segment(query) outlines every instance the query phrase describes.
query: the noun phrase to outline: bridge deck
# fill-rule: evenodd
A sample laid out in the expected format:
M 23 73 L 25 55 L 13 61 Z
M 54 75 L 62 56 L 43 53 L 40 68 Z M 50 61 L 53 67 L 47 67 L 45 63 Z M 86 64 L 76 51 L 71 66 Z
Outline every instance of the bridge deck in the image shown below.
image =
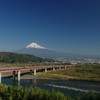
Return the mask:
M 46 69 L 59 68 L 64 68 L 65 66 L 64 65 L 62 66 L 41 66 L 29 67 L 23 67 L 13 68 L 9 68 L 1 69 L 0 72 L 6 73 L 7 72 L 18 71 L 31 70 L 35 70 L 33 69 L 40 70 Z M 72 67 L 74 65 L 66 65 L 67 68 L 68 67 Z

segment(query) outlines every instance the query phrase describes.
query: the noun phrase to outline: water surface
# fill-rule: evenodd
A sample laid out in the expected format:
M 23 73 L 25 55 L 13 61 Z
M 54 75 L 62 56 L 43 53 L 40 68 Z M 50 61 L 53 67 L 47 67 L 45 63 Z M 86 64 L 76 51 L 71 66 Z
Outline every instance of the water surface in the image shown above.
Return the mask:
M 11 79 L 3 78 L 2 81 L 2 83 L 9 85 L 16 86 L 21 86 L 30 87 L 34 87 L 50 90 L 54 90 L 62 92 L 65 94 L 68 94 L 73 96 L 80 95 L 81 95 L 89 91 L 93 91 L 91 90 L 98 92 L 100 92 L 100 82 L 94 82 L 84 81 L 80 81 L 64 80 L 59 80 L 43 79 L 21 79 L 21 80 L 19 83 L 17 80 L 15 81 Z

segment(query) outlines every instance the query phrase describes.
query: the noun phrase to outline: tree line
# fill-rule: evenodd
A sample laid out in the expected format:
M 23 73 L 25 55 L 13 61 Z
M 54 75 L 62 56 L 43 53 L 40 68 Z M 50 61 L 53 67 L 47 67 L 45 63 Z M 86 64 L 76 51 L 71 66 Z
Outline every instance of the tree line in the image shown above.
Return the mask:
M 48 62 L 54 62 L 54 60 L 50 59 L 42 58 L 31 55 L 27 54 L 20 54 L 9 52 L 0 52 L 0 62 L 5 63 L 35 63 Z

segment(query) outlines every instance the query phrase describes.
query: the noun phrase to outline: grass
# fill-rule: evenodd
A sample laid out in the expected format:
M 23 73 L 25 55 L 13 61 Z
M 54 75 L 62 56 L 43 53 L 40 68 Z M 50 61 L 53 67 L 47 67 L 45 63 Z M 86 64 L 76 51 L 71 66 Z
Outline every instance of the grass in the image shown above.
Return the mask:
M 42 72 L 38 72 L 37 75 L 38 78 L 42 78 L 49 79 L 47 78 L 52 79 L 61 79 L 65 80 L 63 79 L 67 80 L 65 79 L 72 80 L 81 80 L 96 81 L 100 81 L 100 65 L 98 64 L 81 64 L 79 65 L 75 66 L 77 67 L 67 67 L 66 69 L 62 68 L 64 69 L 57 69 L 54 71 L 50 70 L 46 73 Z M 12 64 L 8 64 L 0 63 L 0 67 L 14 67 L 29 66 L 38 66 L 33 64 L 29 64 L 21 63 L 23 64 L 18 63 Z M 12 75 L 12 73 L 4 73 L 4 75 Z M 24 72 L 20 72 L 23 73 L 28 71 L 22 71 Z
M 1 84 L 0 87 L 0 100 L 67 100 L 67 97 L 62 93 L 54 91 L 50 91 L 39 89 L 30 88 L 22 87 L 18 87 L 6 86 Z
M 77 80 L 81 80 L 96 81 L 100 81 L 100 65 L 88 65 L 90 64 L 86 65 L 85 64 L 83 65 L 78 65 L 75 67 L 69 67 L 65 69 L 57 69 L 54 71 L 49 71 L 46 73 L 38 73 L 38 77 L 43 78 L 58 79 L 64 79 Z
M 89 92 L 88 93 L 83 95 L 83 96 L 72 97 L 67 95 L 63 95 L 65 94 L 58 92 L 60 91 L 55 91 L 53 90 L 49 91 L 41 89 L 35 88 L 19 87 L 7 86 L 3 84 L 0 84 L 0 100 L 100 100 L 100 94 L 98 93 L 94 93 L 93 91 Z
M 18 87 L 7 86 L 0 84 L 0 100 L 15 100 L 16 97 L 16 100 L 100 100 L 100 96 L 99 92 L 98 94 L 93 92 L 93 91 L 83 95 L 82 97 L 78 96 L 73 98 L 73 97 L 65 95 L 64 94 L 59 92 L 60 91 L 50 91 L 39 89 Z M 100 81 L 100 65 L 90 64 L 83 64 L 85 65 L 80 64 L 82 65 L 78 65 L 75 67 L 69 67 L 65 69 L 57 69 L 54 71 L 51 70 L 46 73 L 42 72 L 38 72 L 37 75 L 37 77 L 42 78 L 60 79 L 79 80 L 97 81 Z

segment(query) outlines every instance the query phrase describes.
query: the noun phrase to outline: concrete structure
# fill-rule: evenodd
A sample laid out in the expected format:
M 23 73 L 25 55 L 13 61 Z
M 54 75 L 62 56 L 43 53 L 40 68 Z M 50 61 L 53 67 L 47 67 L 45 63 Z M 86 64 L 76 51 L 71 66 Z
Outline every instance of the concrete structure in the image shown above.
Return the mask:
M 45 72 L 47 72 L 47 68 L 45 68 Z
M 34 74 L 36 77 L 36 69 L 34 69 Z
M 53 71 L 55 71 L 55 67 L 53 67 Z
M 59 69 L 63 68 L 77 66 L 75 65 L 61 65 L 63 66 L 60 65 L 58 66 L 44 66 L 30 67 L 25 67 L 15 68 L 11 68 L 7 69 L 9 68 L 3 69 L 1 69 L 0 72 L 0 82 L 1 84 L 2 74 L 3 73 L 11 72 L 14 74 L 12 75 L 14 80 L 15 80 L 17 76 L 18 81 L 20 81 L 20 75 L 21 77 L 20 73 L 21 75 L 21 71 L 25 71 L 26 70 L 31 72 L 32 75 L 32 70 L 35 77 L 36 76 L 37 70 L 45 70 L 46 74 L 47 73 L 47 69 L 51 69 L 52 71 L 52 68 L 54 72 L 55 69 Z M 16 77 L 16 73 L 17 71 L 17 75 Z
M 18 81 L 20 81 L 20 69 L 18 72 Z

